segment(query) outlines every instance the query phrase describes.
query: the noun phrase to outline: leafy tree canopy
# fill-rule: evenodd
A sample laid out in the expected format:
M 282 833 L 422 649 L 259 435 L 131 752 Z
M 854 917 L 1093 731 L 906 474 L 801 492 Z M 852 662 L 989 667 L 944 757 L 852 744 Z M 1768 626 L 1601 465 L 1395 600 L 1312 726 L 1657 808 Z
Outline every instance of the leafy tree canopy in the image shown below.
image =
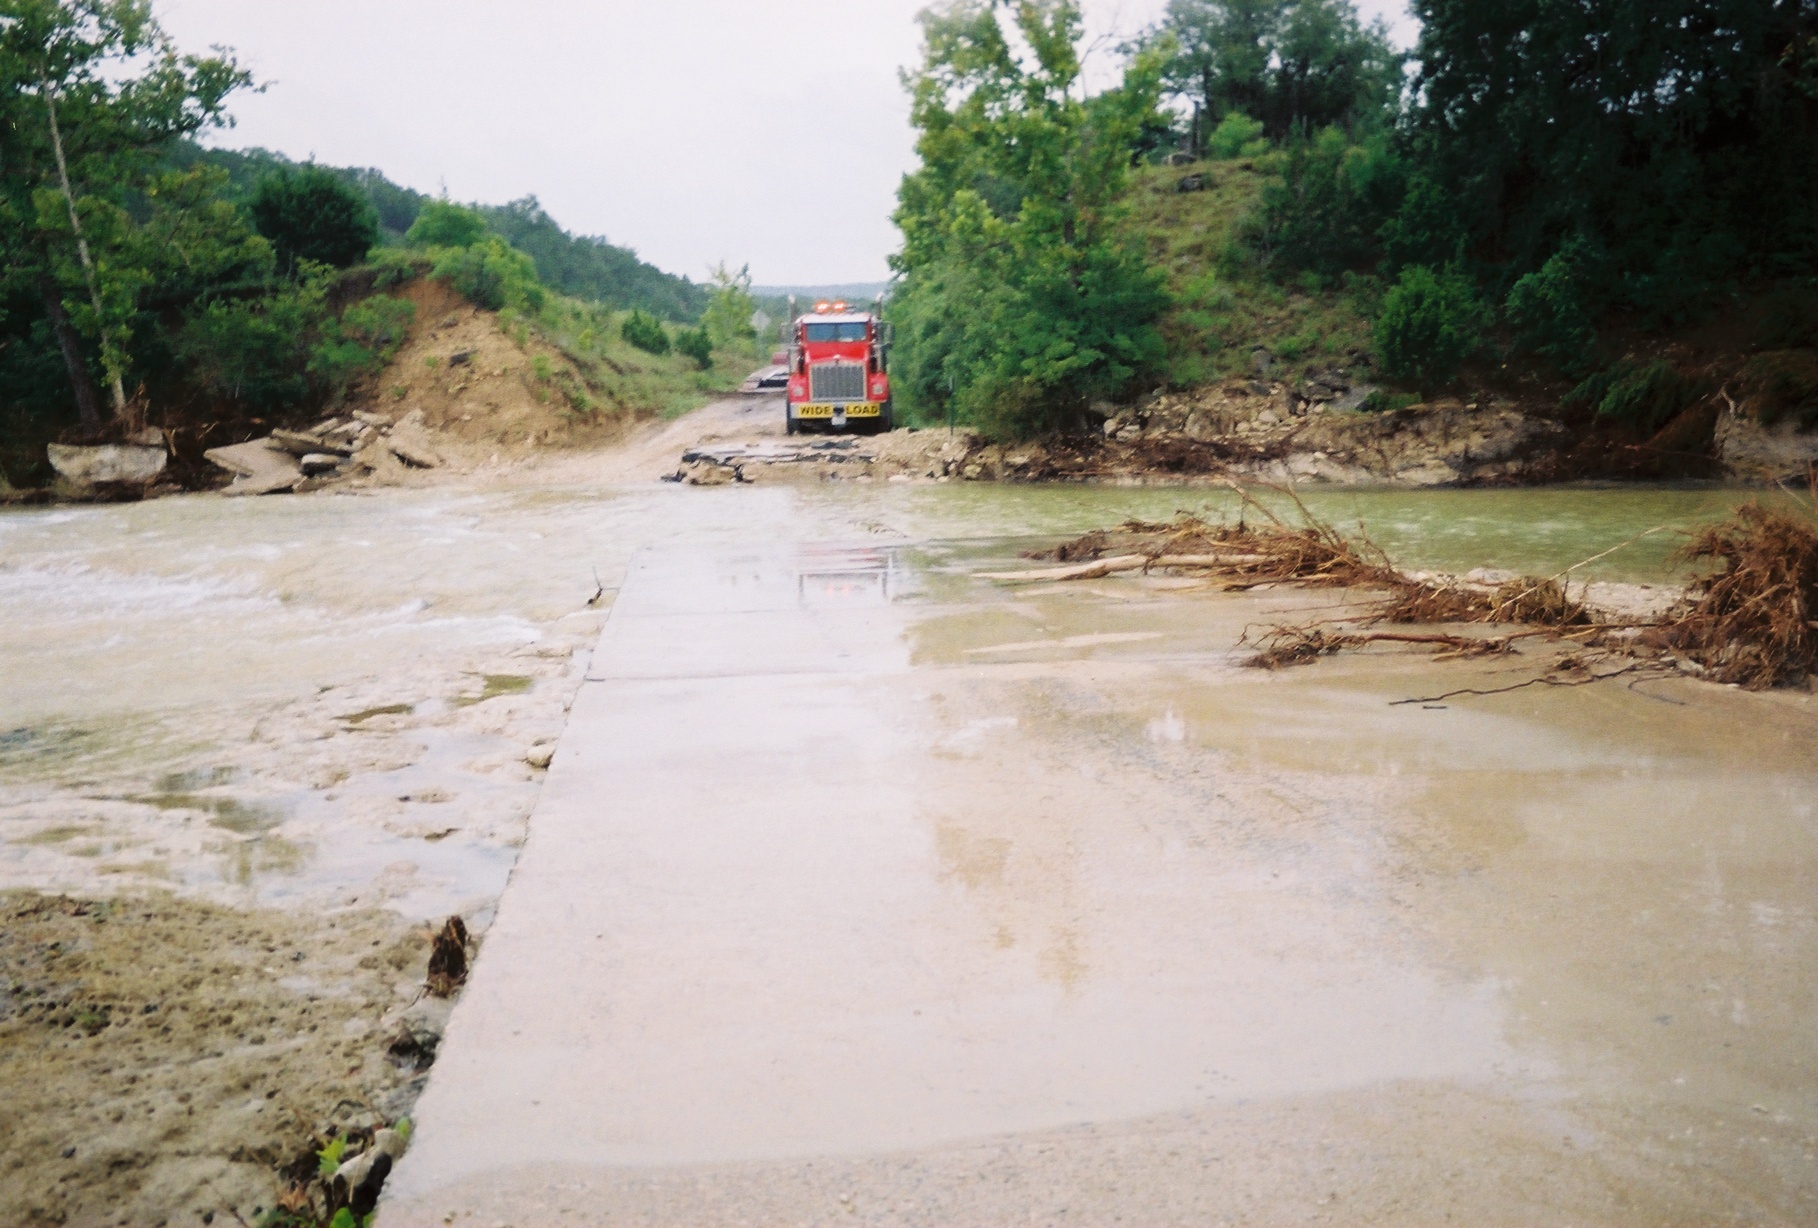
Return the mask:
M 3 0 L 0 4 L 0 297 L 37 301 L 24 318 L 43 320 L 61 355 L 70 391 L 86 431 L 101 428 L 90 365 L 97 359 L 111 389 L 114 417 L 125 424 L 133 417 L 124 391 L 139 295 L 154 275 L 146 262 L 152 249 L 138 237 L 145 207 L 141 194 L 161 153 L 175 140 L 225 122 L 225 99 L 250 79 L 228 56 L 181 56 L 152 19 L 148 0 Z
M 292 271 L 302 259 L 343 269 L 361 261 L 379 238 L 377 214 L 365 197 L 338 175 L 311 164 L 295 171 L 281 169 L 261 179 L 247 208 L 260 234 L 272 243 L 282 268 Z
M 1092 97 L 1080 97 L 1080 8 L 1071 0 L 1023 0 L 1015 5 L 974 0 L 923 13 L 924 63 L 909 79 L 921 167 L 904 179 L 895 216 L 905 243 L 893 262 L 900 281 L 890 309 L 899 326 L 898 387 L 910 409 L 934 417 L 949 407 L 994 435 L 1013 436 L 1082 425 L 1091 402 L 1119 393 L 1134 377 L 1158 364 L 1163 345 L 1154 323 L 1165 302 L 1156 276 L 1117 230 L 1132 155 L 1154 113 L 1161 87 L 1161 57 L 1148 51 L 1134 57 L 1121 86 Z
M 486 220 L 478 211 L 446 200 L 437 200 L 426 203 L 420 210 L 406 235 L 407 242 L 415 246 L 443 248 L 468 248 L 482 240 L 487 234 Z
M 1818 99 L 1806 86 L 1802 46 L 1818 33 L 1818 0 L 1604 0 L 1566 5 L 1545 0 L 1416 0 L 1413 9 L 1423 23 L 1411 141 L 1421 176 L 1446 190 L 1476 259 L 1522 274 L 1539 268 L 1576 236 L 1579 265 L 1602 289 L 1666 319 L 1679 315 L 1712 283 L 1753 267 L 1764 272 L 1809 270 L 1818 256 Z
M 1364 25 L 1350 0 L 1170 0 L 1164 19 L 1141 40 L 1143 45 L 1165 51 L 1164 80 L 1169 93 L 1192 101 L 1207 129 L 1235 113 L 1260 122 L 1268 138 L 1279 141 L 1293 134 L 1331 125 L 1350 127 L 1381 120 L 1400 95 L 1404 57 L 1391 47 L 1386 26 L 1380 20 Z
M 723 263 L 710 270 L 710 280 L 714 288 L 701 324 L 713 345 L 724 348 L 748 346 L 757 337 L 751 321 L 758 306 L 751 293 L 751 279 L 748 265 L 734 272 Z

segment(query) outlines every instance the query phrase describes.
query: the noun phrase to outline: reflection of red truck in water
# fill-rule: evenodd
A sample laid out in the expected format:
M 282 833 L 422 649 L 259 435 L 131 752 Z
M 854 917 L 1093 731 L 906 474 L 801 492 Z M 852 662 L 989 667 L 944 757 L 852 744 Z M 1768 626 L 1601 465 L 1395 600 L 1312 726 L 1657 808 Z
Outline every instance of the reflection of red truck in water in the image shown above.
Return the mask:
M 817 302 L 811 312 L 796 316 L 792 301 L 789 334 L 786 430 L 789 435 L 808 428 L 888 432 L 894 427 L 888 367 L 891 329 L 874 312 L 852 311 L 845 302 Z

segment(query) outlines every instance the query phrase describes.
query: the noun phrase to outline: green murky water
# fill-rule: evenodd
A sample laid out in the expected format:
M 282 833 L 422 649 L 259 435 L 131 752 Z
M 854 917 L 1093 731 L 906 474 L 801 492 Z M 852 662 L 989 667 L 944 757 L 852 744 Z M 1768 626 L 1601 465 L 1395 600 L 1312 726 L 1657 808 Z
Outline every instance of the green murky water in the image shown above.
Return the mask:
M 947 539 L 1068 536 L 1135 517 L 1160 520 L 1183 510 L 1213 517 L 1237 515 L 1236 496 L 1210 488 L 879 484 L 707 489 L 659 487 L 480 492 L 394 492 L 372 496 L 225 501 L 202 496 L 123 506 L 5 512 L 0 521 L 0 768 L 89 761 L 122 733 L 127 714 L 152 717 L 163 738 L 181 740 L 182 724 L 161 719 L 184 708 L 216 706 L 224 697 L 282 696 L 384 671 L 410 656 L 537 641 L 543 626 L 586 605 L 597 573 L 612 589 L 636 550 L 858 540 L 886 544 Z M 1406 567 L 1461 571 L 1482 566 L 1548 574 L 1657 529 L 1580 572 L 1586 578 L 1653 580 L 1668 576 L 1684 531 L 1722 517 L 1755 493 L 1731 489 L 1631 487 L 1464 491 L 1343 491 L 1306 494 L 1311 511 L 1348 530 L 1360 528 Z M 491 698 L 528 684 L 504 676 L 481 679 L 455 703 Z M 346 715 L 349 725 L 408 710 L 408 705 L 378 705 Z

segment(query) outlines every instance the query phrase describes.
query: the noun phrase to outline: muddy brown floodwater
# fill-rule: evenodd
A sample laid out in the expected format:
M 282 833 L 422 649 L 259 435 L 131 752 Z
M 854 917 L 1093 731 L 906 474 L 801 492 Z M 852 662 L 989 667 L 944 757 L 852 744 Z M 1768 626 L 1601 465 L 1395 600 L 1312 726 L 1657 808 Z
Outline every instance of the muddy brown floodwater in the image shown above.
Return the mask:
M 450 1028 L 382 1223 L 1343 1222 L 1809 1223 L 1818 1213 L 1816 710 L 1810 693 L 1752 695 L 1682 679 L 1393 706 L 1389 701 L 1514 677 L 1535 661 L 1452 663 L 1370 652 L 1275 675 L 1239 667 L 1243 630 L 1332 598 L 1288 591 L 1237 596 L 1135 577 L 1011 592 L 975 578 L 1029 546 L 1120 520 L 1231 505 L 1208 489 L 841 483 L 696 489 L 658 484 L 623 453 L 420 490 L 229 502 L 210 497 L 0 514 L 0 1101 L 0 1221 L 68 1224 L 253 1221 L 310 1135 L 392 1121 L 423 1091 L 422 1059 L 388 1051 L 403 1022 Z M 1323 492 L 1314 510 L 1367 530 L 1407 567 L 1554 570 L 1659 525 L 1688 526 L 1726 513 L 1741 491 Z M 419 997 L 431 923 L 455 912 L 485 941 L 450 1024 Z M 1662 584 L 1672 542 L 1661 534 L 1595 565 L 1593 579 Z

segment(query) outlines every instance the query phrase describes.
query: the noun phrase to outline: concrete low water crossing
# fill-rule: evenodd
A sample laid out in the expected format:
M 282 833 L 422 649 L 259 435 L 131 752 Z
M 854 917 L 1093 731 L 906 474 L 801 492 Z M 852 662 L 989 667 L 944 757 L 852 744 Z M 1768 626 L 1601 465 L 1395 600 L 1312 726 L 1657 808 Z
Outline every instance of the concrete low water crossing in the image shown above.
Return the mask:
M 1521 666 L 1362 653 L 1275 675 L 1240 666 L 1245 629 L 1311 616 L 1330 596 L 1292 591 L 1226 595 L 1156 578 L 1008 590 L 978 579 L 1038 540 L 1229 501 L 1207 490 L 878 485 L 805 489 L 491 488 L 227 504 L 208 499 L 0 516 L 0 652 L 10 677 L 0 720 L 0 874 L 8 885 L 72 891 L 164 889 L 274 908 L 379 904 L 423 919 L 459 909 L 491 927 L 418 1111 L 418 1142 L 392 1179 L 382 1224 L 1063 1223 L 1810 1222 L 1818 1201 L 1818 1048 L 1813 1047 L 1818 719 L 1809 694 L 1754 696 L 1680 679 L 1394 706 L 1390 701 L 1509 681 Z M 1409 567 L 1556 570 L 1651 528 L 1715 517 L 1744 496 L 1721 490 L 1327 493 L 1314 510 L 1368 532 Z M 1596 565 L 1598 578 L 1658 582 L 1672 541 L 1649 539 Z M 546 782 L 522 764 L 533 740 L 556 746 Z

